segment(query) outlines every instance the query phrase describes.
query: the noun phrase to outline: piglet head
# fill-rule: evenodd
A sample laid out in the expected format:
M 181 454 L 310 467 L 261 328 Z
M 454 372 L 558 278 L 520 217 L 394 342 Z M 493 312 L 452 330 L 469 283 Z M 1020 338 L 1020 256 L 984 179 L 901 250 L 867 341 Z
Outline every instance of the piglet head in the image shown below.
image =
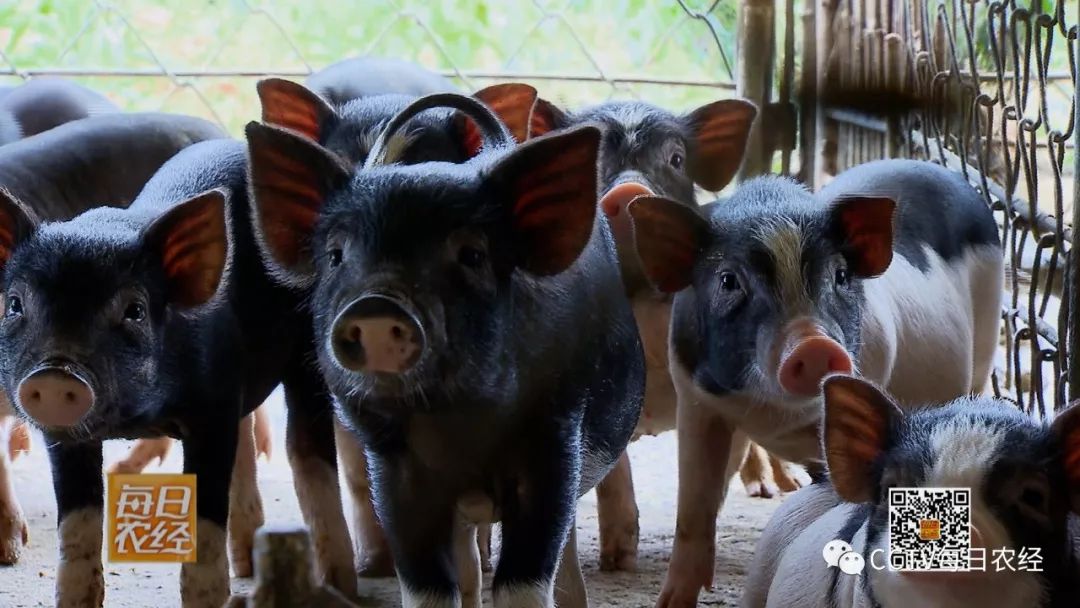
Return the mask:
M 832 484 L 843 501 L 872 505 L 865 545 L 859 548 L 868 564 L 866 572 L 875 598 L 886 608 L 917 605 L 959 607 L 983 604 L 1007 607 L 1054 605 L 1055 594 L 1074 593 L 1076 556 L 1069 528 L 1070 513 L 1080 513 L 1080 503 L 1076 499 L 1080 476 L 1074 465 L 1080 458 L 1080 409 L 1074 407 L 1062 412 L 1048 428 L 1033 421 L 1007 402 L 978 396 L 903 412 L 889 396 L 867 381 L 837 374 L 824 381 L 823 445 Z M 969 490 L 970 531 L 967 541 L 977 554 L 985 553 L 985 571 L 951 572 L 916 572 L 895 567 L 904 560 L 891 554 L 888 526 L 891 505 L 901 504 L 901 498 L 890 498 L 890 490 L 898 488 L 953 488 Z M 1013 570 L 996 568 L 994 558 L 1004 555 L 1038 555 L 1038 571 L 1020 571 L 1013 559 Z M 949 526 L 943 525 L 943 535 L 950 533 Z
M 94 209 L 70 221 L 39 225 L 28 210 L 11 197 L 0 194 L 0 261 L 4 275 L 4 314 L 0 324 L 0 381 L 19 413 L 46 431 L 84 437 L 119 421 L 136 417 L 153 399 L 159 361 L 166 351 L 164 324 L 176 315 L 211 302 L 224 278 L 229 252 L 223 192 L 214 190 L 185 201 L 149 223 L 134 218 L 132 213 L 110 208 Z
M 443 395 L 470 390 L 477 396 L 506 387 L 505 357 L 516 330 L 506 325 L 516 288 L 569 269 L 591 239 L 596 205 L 595 163 L 599 132 L 591 126 L 514 147 L 514 139 L 489 111 L 461 95 L 442 94 L 417 101 L 412 111 L 447 103 L 471 113 L 483 130 L 484 154 L 465 164 L 429 163 L 407 167 L 380 163 L 380 151 L 396 129 L 410 120 L 407 113 L 395 118 L 380 137 L 365 168 L 350 170 L 313 142 L 278 129 L 253 123 L 248 126 L 256 226 L 266 261 L 284 281 L 311 288 L 320 363 L 333 391 L 349 404 L 362 397 L 366 407 L 411 405 L 436 407 Z
M 533 111 L 530 136 L 534 136 L 573 125 L 595 123 L 604 127 L 599 163 L 600 182 L 599 186 L 600 208 L 610 224 L 616 244 L 625 285 L 631 294 L 648 287 L 634 251 L 633 229 L 627 208 L 637 196 L 660 196 L 692 208 L 696 207 L 695 184 L 711 192 L 724 188 L 734 176 L 742 162 L 744 150 L 758 110 L 752 103 L 739 99 L 726 99 L 704 105 L 682 116 L 641 101 L 612 101 L 568 114 L 547 101 L 540 99 Z
M 768 177 L 749 181 L 728 198 L 697 210 L 660 198 L 639 198 L 629 206 L 643 272 L 660 291 L 670 292 L 687 291 L 676 300 L 674 325 L 674 353 L 706 390 L 718 394 L 745 392 L 770 402 L 817 408 L 821 382 L 828 374 L 853 372 L 859 351 L 864 281 L 883 273 L 891 262 L 894 201 L 882 198 L 854 198 L 823 205 L 800 185 L 782 178 Z

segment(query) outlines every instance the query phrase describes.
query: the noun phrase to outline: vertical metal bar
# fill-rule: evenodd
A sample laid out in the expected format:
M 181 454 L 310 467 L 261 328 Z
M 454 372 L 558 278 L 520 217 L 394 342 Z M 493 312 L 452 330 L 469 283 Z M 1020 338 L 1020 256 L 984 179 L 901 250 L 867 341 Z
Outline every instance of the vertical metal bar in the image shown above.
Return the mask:
M 1067 329 L 1068 367 L 1068 397 L 1071 402 L 1080 398 L 1080 303 L 1078 299 L 1080 295 L 1080 128 L 1074 127 L 1074 185 L 1072 219 L 1073 229 L 1071 247 L 1068 258 L 1068 271 L 1065 293 L 1067 300 L 1064 304 L 1069 306 L 1069 320 Z M 1080 74 L 1074 74 L 1074 116 L 1080 117 Z M 1074 52 L 1080 51 L 1080 40 L 1073 39 Z M 1078 21 L 1080 21 L 1080 3 L 1078 6 Z M 1080 70 L 1080 66 L 1073 69 Z
M 736 95 L 755 103 L 761 111 L 747 146 L 745 159 L 738 176 L 739 180 L 769 172 L 772 158 L 767 158 L 763 120 L 766 116 L 771 98 L 771 88 L 775 49 L 775 0 L 742 0 L 739 13 L 738 42 L 738 57 L 736 79 Z

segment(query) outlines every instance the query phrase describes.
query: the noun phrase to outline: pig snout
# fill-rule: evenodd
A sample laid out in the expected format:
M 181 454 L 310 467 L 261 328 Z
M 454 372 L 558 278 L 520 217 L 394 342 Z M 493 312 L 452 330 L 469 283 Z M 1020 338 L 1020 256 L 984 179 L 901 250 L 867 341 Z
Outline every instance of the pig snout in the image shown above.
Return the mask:
M 37 369 L 26 376 L 18 386 L 17 396 L 21 409 L 34 420 L 43 426 L 54 427 L 70 427 L 78 423 L 93 407 L 95 400 L 94 391 L 84 379 L 60 366 L 49 366 Z
M 600 203 L 601 209 L 608 218 L 615 218 L 625 214 L 625 211 L 630 202 L 635 198 L 639 196 L 650 196 L 654 194 L 653 191 L 644 185 L 636 182 L 625 182 L 617 185 L 609 190 L 601 199 Z
M 334 323 L 331 338 L 334 357 L 339 365 L 350 371 L 365 373 L 402 374 L 415 366 L 424 351 L 425 336 L 421 325 L 405 304 L 393 297 L 382 295 L 367 295 L 354 300 L 340 313 Z
M 797 336 L 789 341 L 781 358 L 777 378 L 781 387 L 785 392 L 800 397 L 815 397 L 820 391 L 822 382 L 826 376 L 834 373 L 849 374 L 854 369 L 851 359 L 845 348 L 834 340 L 820 333 Z

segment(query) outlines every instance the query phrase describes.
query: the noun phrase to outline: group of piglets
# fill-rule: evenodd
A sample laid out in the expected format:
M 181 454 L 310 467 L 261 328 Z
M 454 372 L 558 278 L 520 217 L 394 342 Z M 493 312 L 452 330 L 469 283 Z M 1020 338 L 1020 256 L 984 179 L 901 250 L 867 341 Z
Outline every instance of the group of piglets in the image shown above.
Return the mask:
M 561 110 L 525 84 L 494 85 L 466 97 L 440 77 L 402 62 L 365 59 L 337 63 L 300 84 L 274 78 L 258 83 L 263 120 L 249 123 L 242 143 L 193 118 L 156 114 L 90 116 L 0 148 L 0 235 L 4 312 L 0 325 L 0 382 L 18 413 L 45 433 L 53 470 L 61 551 L 56 591 L 58 606 L 102 606 L 102 440 L 172 436 L 184 443 L 184 471 L 198 474 L 198 560 L 180 569 L 183 606 L 220 606 L 229 594 L 229 557 L 238 576 L 251 572 L 251 537 L 264 518 L 255 480 L 250 413 L 281 383 L 288 412 L 287 449 L 303 516 L 311 530 L 321 578 L 348 597 L 357 595 L 356 575 L 398 574 L 404 607 L 478 607 L 491 523 L 500 522 L 501 548 L 492 583 L 496 607 L 587 606 L 576 550 L 576 499 L 597 488 L 603 570 L 635 568 L 638 524 L 627 443 L 638 436 L 678 430 L 679 490 L 673 554 L 657 607 L 694 606 L 714 571 L 716 519 L 731 479 L 757 443 L 774 455 L 778 483 L 795 462 L 815 480 L 778 510 L 761 542 L 744 599 L 745 606 L 968 606 L 973 596 L 997 606 L 1065 605 L 1076 579 L 1066 513 L 1080 509 L 1080 416 L 1070 409 L 1046 429 L 994 399 L 965 397 L 986 387 L 998 338 L 1004 259 L 996 222 L 981 196 L 957 175 L 927 162 L 883 161 L 849 169 L 816 194 L 789 179 L 769 176 L 745 181 L 729 197 L 698 207 L 694 188 L 718 192 L 736 175 L 757 111 L 741 99 L 717 101 L 680 116 L 641 102 L 611 102 L 574 111 Z M 972 486 L 980 543 L 1043 546 L 1047 572 L 1009 578 L 937 579 L 877 571 L 858 578 L 806 566 L 834 538 L 864 553 L 887 544 L 882 496 L 895 485 Z M 338 462 L 356 507 L 357 544 L 350 547 L 339 497 Z

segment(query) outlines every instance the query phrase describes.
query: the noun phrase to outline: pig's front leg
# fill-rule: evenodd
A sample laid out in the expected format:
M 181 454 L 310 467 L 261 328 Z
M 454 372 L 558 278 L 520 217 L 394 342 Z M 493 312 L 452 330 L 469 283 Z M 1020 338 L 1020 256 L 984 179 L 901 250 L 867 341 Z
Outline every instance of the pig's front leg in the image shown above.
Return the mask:
M 15 438 L 14 433 L 20 425 L 13 416 L 0 415 L 0 565 L 10 565 L 18 562 L 23 546 L 28 542 L 28 527 L 15 494 L 10 462 L 18 452 L 14 449 Z
M 463 548 L 465 542 L 475 543 L 472 533 L 466 537 L 458 516 L 452 495 L 435 476 L 422 469 L 402 463 L 396 459 L 372 455 L 371 469 L 378 472 L 371 481 L 374 504 L 390 545 L 400 584 L 403 608 L 458 608 L 461 604 L 455 560 L 473 556 L 463 555 L 472 551 L 455 551 L 455 535 L 461 533 L 458 538 Z
M 566 427 L 536 432 L 537 441 L 529 450 L 530 459 L 516 483 L 504 489 L 502 501 L 502 546 L 493 584 L 493 592 L 496 608 L 549 608 L 553 606 L 553 585 L 556 566 L 575 519 L 578 486 L 580 475 L 580 457 L 576 442 L 567 439 L 576 431 Z
M 98 608 L 103 605 L 105 589 L 101 557 L 103 518 L 104 488 L 102 472 L 103 460 L 101 442 L 69 443 L 47 440 L 58 512 L 59 560 L 56 583 L 56 607 L 61 608 Z
M 630 460 L 628 454 L 625 450 L 614 467 L 596 487 L 596 492 L 599 526 L 600 548 L 600 571 L 636 571 L 639 531 L 639 514 L 634 491 Z
M 257 454 L 254 413 L 244 417 L 240 422 L 236 455 L 230 487 L 230 500 L 228 526 L 228 543 L 230 559 L 236 576 L 244 578 L 252 576 L 252 555 L 255 533 L 264 523 L 263 507 L 257 484 L 257 472 L 256 468 Z
M 352 500 L 353 531 L 356 537 L 353 544 L 354 550 L 358 558 L 358 574 L 362 577 L 394 577 L 394 565 L 389 546 L 381 525 L 376 516 L 372 502 L 370 484 L 368 478 L 366 457 L 359 439 L 335 420 L 334 431 L 340 465 L 343 470 L 343 477 Z
M 183 564 L 181 568 L 180 591 L 183 608 L 218 608 L 228 599 L 230 592 L 229 566 L 227 556 L 226 528 L 229 512 L 230 481 L 237 450 L 237 420 L 230 421 L 219 419 L 204 420 L 197 430 L 198 434 L 184 439 L 184 472 L 196 475 L 196 506 L 197 516 L 196 547 L 197 561 Z
M 711 588 L 714 570 L 716 519 L 726 494 L 731 471 L 742 459 L 732 462 L 733 431 L 723 419 L 700 404 L 683 400 L 681 394 L 678 409 L 678 470 L 679 477 L 676 528 L 673 551 L 666 578 L 656 608 L 686 608 L 696 606 L 698 596 L 702 588 Z M 746 447 L 744 438 L 737 451 L 744 454 Z
M 293 474 L 293 482 L 304 521 L 311 531 L 318 573 L 323 582 L 352 599 L 357 595 L 357 580 L 350 540 L 342 506 L 337 468 L 337 452 L 334 437 L 334 415 L 331 403 L 321 376 L 308 364 L 301 362 L 294 367 L 294 374 L 284 382 L 287 410 L 286 451 Z

